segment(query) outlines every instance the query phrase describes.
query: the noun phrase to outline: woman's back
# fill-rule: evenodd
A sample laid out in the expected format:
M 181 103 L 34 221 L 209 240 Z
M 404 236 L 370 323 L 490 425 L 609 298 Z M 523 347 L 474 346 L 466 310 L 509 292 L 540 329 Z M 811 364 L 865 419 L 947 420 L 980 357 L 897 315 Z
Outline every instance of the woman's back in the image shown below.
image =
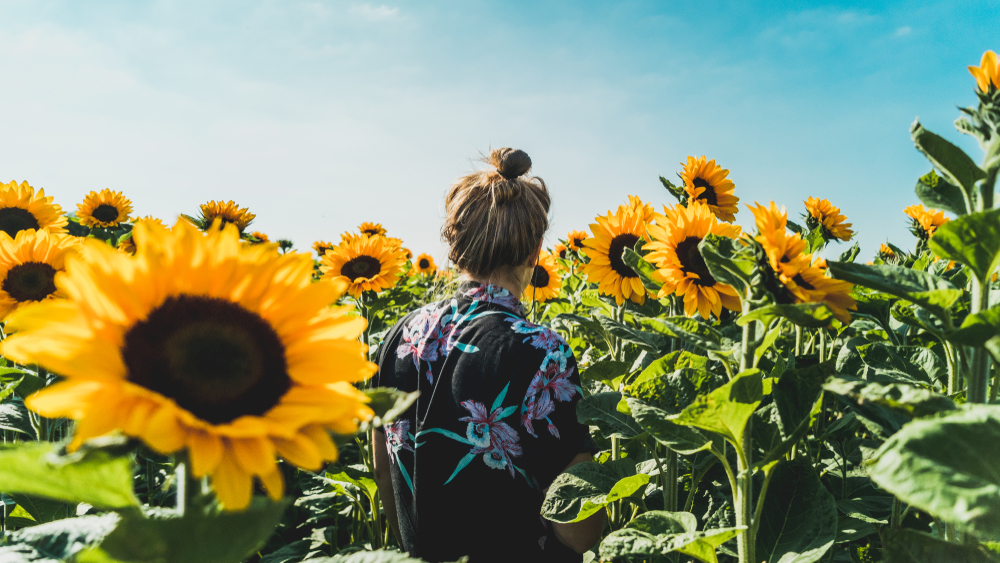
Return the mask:
M 432 561 L 451 561 L 468 554 L 473 563 L 484 561 L 554 561 L 580 558 L 559 543 L 539 515 L 544 489 L 580 453 L 594 450 L 587 428 L 576 420 L 575 411 L 581 392 L 572 351 L 553 330 L 527 322 L 517 298 L 498 286 L 464 282 L 454 297 L 424 307 L 408 315 L 389 332 L 378 353 L 379 374 L 376 384 L 421 393 L 414 406 L 384 429 L 403 547 L 413 555 Z

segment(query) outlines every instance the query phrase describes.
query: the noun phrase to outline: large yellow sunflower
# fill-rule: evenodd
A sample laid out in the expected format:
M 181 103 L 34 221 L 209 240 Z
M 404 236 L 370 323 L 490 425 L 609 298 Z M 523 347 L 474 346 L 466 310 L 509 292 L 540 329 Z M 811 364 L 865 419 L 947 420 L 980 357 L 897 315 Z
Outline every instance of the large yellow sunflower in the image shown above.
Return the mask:
M 132 209 L 132 204 L 130 200 L 123 196 L 122 192 L 115 192 L 108 189 L 104 189 L 99 192 L 91 191 L 77 207 L 77 217 L 80 223 L 89 227 L 114 227 L 123 222 L 127 222 Z
M 431 255 L 424 253 L 419 255 L 414 263 L 414 273 L 417 274 L 432 275 L 436 272 L 437 268 L 433 258 Z
M 638 304 L 643 304 L 646 296 L 646 290 L 637 274 L 623 260 L 622 255 L 625 248 L 631 248 L 645 236 L 645 224 L 642 216 L 627 206 L 620 206 L 617 211 L 606 216 L 596 218 L 597 223 L 590 225 L 595 236 L 583 240 L 584 252 L 591 260 L 581 268 L 581 273 L 587 276 L 588 281 L 598 284 L 598 291 L 603 294 L 613 296 L 620 306 L 626 298 Z
M 336 245 L 330 242 L 320 241 L 316 241 L 312 247 L 317 254 L 321 257 L 327 252 L 333 249 Z
M 561 279 L 554 256 L 548 252 L 542 251 L 528 284 L 522 295 L 522 300 L 542 302 L 558 297 L 562 286 Z
M 223 226 L 231 224 L 236 226 L 241 235 L 248 225 L 255 219 L 256 215 L 249 212 L 249 208 L 241 208 L 238 204 L 231 200 L 227 202 L 217 201 L 212 200 L 200 206 L 202 224 L 205 229 L 211 227 L 216 220 L 219 220 Z
M 988 93 L 1000 88 L 1000 59 L 994 51 L 988 49 L 983 55 L 981 59 L 981 63 L 979 67 L 969 66 L 968 70 L 974 77 L 981 92 Z
M 342 282 L 311 283 L 312 261 L 304 254 L 277 255 L 265 246 L 241 245 L 235 225 L 203 234 L 183 220 L 170 230 L 143 223 L 136 225 L 139 250 L 133 259 L 95 241 L 87 242 L 86 260 L 71 257 L 55 283 L 68 297 L 23 307 L 10 317 L 7 325 L 16 332 L 3 343 L 2 354 L 19 362 L 39 364 L 66 379 L 28 398 L 27 405 L 41 415 L 79 420 L 69 449 L 75 449 L 86 440 L 119 430 L 165 455 L 186 449 L 194 477 L 209 475 L 220 501 L 229 509 L 243 509 L 251 501 L 253 477 L 258 478 L 273 499 L 283 496 L 283 481 L 274 456 L 313 471 L 338 454 L 328 432 L 355 432 L 357 420 L 371 416 L 362 396 L 351 384 L 369 377 L 376 367 L 364 359 L 365 349 L 356 339 L 366 325 L 363 318 L 348 315 L 345 307 L 330 308 L 347 287 Z
M 26 305 L 53 298 L 64 296 L 55 283 L 56 274 L 65 269 L 65 259 L 79 244 L 79 239 L 67 235 L 50 233 L 43 230 L 22 230 L 13 240 L 5 234 L 0 234 L 0 320 L 4 319 L 12 312 Z
M 364 222 L 359 226 L 359 230 L 361 234 L 368 236 L 377 236 L 375 235 L 385 236 L 387 231 L 382 225 L 378 223 Z
M 844 241 L 849 241 L 854 234 L 851 223 L 846 223 L 846 216 L 842 215 L 839 208 L 831 204 L 828 200 L 810 197 L 804 202 L 810 219 L 809 224 L 810 228 L 815 228 L 814 225 L 822 225 L 827 240 L 834 238 Z
M 391 247 L 383 236 L 362 237 L 341 244 L 322 256 L 321 263 L 321 270 L 326 278 L 339 280 L 349 285 L 348 291 L 357 299 L 365 291 L 380 292 L 394 286 L 397 282 L 405 261 L 400 250 Z
M 629 203 L 626 205 L 635 212 L 642 215 L 643 221 L 647 223 L 653 220 L 655 209 L 652 203 L 648 203 L 644 204 L 638 196 L 628 195 Z
M 44 195 L 44 188 L 37 191 L 25 181 L 18 185 L 15 180 L 6 184 L 0 183 L 0 231 L 7 233 L 13 239 L 20 231 L 31 229 L 45 229 L 53 233 L 59 233 L 66 232 L 67 221 L 60 206 L 53 203 L 53 197 Z
M 693 316 L 697 311 L 703 319 L 709 320 L 711 313 L 719 317 L 722 306 L 735 311 L 742 309 L 740 299 L 735 289 L 714 279 L 698 249 L 699 243 L 709 234 L 734 238 L 740 237 L 740 227 L 718 222 L 709 206 L 693 201 L 688 207 L 678 206 L 668 215 L 655 214 L 656 224 L 646 225 L 652 241 L 643 248 L 651 252 L 644 257 L 657 268 L 657 272 L 664 282 L 658 297 L 675 294 L 683 298 L 686 316 Z
M 932 236 L 937 228 L 947 222 L 948 220 L 944 215 L 943 211 L 932 209 L 925 209 L 922 204 L 910 205 L 904 209 L 904 213 L 910 217 L 913 221 L 911 231 L 921 238 L 928 238 Z
M 738 210 L 739 198 L 733 195 L 734 183 L 728 179 L 729 169 L 722 169 L 714 160 L 707 160 L 706 156 L 697 157 L 688 156 L 681 176 L 685 183 L 685 189 L 690 200 L 699 200 L 709 205 L 710 209 L 720 220 L 732 223 Z
M 161 228 L 166 228 L 166 225 L 159 219 L 151 216 L 148 216 L 134 220 L 133 227 L 130 237 L 119 240 L 117 247 L 119 251 L 127 254 L 134 255 L 136 252 L 135 237 L 135 225 L 141 222 L 143 222 L 155 225 Z
M 798 233 L 789 234 L 787 230 L 787 212 L 783 207 L 779 209 L 775 203 L 771 202 L 768 208 L 758 203 L 756 207 L 748 205 L 755 217 L 759 235 L 755 239 L 761 244 L 768 258 L 769 265 L 776 276 L 791 297 L 790 302 L 800 303 L 811 302 L 825 302 L 832 310 L 836 318 L 845 323 L 850 321 L 849 310 L 856 309 L 856 302 L 850 295 L 853 284 L 845 281 L 832 279 L 826 276 L 825 262 L 821 259 L 814 261 L 812 255 L 803 252 L 807 246 Z M 776 295 L 780 303 L 785 300 L 781 295 Z
M 583 250 L 584 246 L 584 242 L 589 236 L 587 232 L 583 231 L 571 231 L 567 236 L 567 243 L 570 249 L 575 252 L 579 252 Z

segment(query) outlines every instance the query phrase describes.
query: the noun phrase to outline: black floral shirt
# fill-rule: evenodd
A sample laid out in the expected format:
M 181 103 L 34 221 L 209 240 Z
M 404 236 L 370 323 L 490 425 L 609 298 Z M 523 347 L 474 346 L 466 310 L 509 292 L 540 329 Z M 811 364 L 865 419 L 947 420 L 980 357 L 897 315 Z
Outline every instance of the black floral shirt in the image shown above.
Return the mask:
M 391 330 L 379 350 L 377 384 L 409 392 L 420 390 L 419 399 L 403 416 L 383 427 L 390 461 L 403 546 L 411 555 L 431 561 L 453 561 L 467 554 L 472 563 L 488 561 L 580 561 L 580 557 L 560 544 L 539 514 L 544 490 L 577 454 L 596 450 L 587 427 L 576 420 L 576 405 L 582 394 L 572 350 L 554 330 L 526 321 L 519 300 L 501 287 L 465 282 L 454 297 L 422 307 L 408 315 Z

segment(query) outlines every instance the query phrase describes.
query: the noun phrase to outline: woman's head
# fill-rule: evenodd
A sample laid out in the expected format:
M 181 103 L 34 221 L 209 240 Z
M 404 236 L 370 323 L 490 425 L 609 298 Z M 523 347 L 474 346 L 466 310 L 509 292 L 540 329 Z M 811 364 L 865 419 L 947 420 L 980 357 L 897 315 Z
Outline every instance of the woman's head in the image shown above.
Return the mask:
M 484 161 L 492 165 L 492 169 L 473 173 L 460 178 L 449 188 L 446 198 L 446 220 L 441 234 L 450 246 L 449 258 L 462 270 L 477 278 L 504 278 L 515 274 L 514 270 L 526 265 L 539 249 L 542 238 L 548 227 L 548 215 L 550 199 L 545 183 L 540 178 L 524 176 L 531 167 L 531 158 L 519 149 L 501 148 L 492 151 Z

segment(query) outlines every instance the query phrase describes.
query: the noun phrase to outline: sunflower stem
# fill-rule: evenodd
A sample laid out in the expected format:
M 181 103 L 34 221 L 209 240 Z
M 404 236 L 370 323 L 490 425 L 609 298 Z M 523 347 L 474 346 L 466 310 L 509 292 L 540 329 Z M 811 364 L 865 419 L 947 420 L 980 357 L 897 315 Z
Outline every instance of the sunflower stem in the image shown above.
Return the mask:
M 967 403 L 986 403 L 987 397 L 989 380 L 990 358 L 983 347 L 973 347 L 971 351 L 971 367 L 967 375 Z M 986 282 L 982 282 L 975 277 L 972 281 L 972 298 L 970 314 L 977 314 L 989 308 L 989 275 Z
M 751 468 L 753 451 L 752 444 L 752 418 L 746 422 L 741 441 L 732 445 L 737 449 L 737 469 L 739 477 L 735 479 L 734 496 L 737 526 L 748 527 L 737 536 L 738 557 L 740 563 L 754 563 L 754 547 L 755 539 L 753 531 L 753 499 L 752 476 Z M 749 368 L 750 363 L 749 359 L 753 352 L 756 321 L 744 324 L 742 339 L 740 367 L 741 372 Z M 752 310 L 749 288 L 743 302 L 743 315 L 749 314 Z
M 801 355 L 802 347 L 802 327 L 797 325 L 795 327 L 795 343 L 794 354 L 797 356 Z
M 177 461 L 175 469 L 176 491 L 176 509 L 179 516 L 184 517 L 187 510 L 190 491 L 187 490 L 189 485 L 187 461 L 186 456 L 179 455 Z

